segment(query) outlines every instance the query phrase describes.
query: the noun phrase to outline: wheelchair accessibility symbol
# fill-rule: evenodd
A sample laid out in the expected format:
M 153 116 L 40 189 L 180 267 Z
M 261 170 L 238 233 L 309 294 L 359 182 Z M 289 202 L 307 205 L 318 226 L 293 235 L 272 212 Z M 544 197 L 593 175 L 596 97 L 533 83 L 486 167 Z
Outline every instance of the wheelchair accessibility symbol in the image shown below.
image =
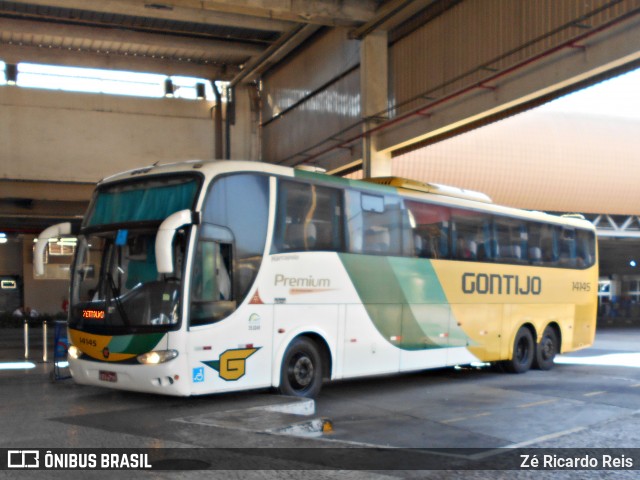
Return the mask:
M 199 383 L 204 382 L 205 378 L 204 369 L 204 367 L 196 367 L 198 368 L 193 368 L 192 375 L 192 379 L 193 383 Z

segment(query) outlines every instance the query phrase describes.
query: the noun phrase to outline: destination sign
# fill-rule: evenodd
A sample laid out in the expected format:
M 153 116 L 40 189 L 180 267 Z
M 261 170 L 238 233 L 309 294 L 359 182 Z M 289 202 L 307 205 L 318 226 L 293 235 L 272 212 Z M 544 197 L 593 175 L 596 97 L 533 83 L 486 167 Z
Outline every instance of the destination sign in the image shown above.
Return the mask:
M 101 310 L 87 309 L 83 309 L 82 312 L 82 317 L 88 319 L 104 319 L 105 317 L 105 311 Z

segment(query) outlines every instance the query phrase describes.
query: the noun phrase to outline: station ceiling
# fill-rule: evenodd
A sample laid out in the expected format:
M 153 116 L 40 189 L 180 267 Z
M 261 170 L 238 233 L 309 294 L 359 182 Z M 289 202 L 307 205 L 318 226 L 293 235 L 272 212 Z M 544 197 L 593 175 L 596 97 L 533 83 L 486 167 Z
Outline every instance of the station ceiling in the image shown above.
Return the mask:
M 4 1 L 0 2 L 0 39 L 7 62 L 28 60 L 66 65 L 79 65 L 196 76 L 204 78 L 237 82 L 254 80 L 262 71 L 281 59 L 321 28 L 338 26 L 353 27 L 353 35 L 362 35 L 370 28 L 389 27 L 400 23 L 431 4 L 434 0 L 298 0 L 294 1 L 188 0 L 46 0 Z M 444 5 L 452 5 L 458 2 L 446 0 Z
M 306 0 L 48 0 L 0 1 L 0 45 L 3 61 L 8 64 L 24 62 L 191 76 L 213 80 L 229 81 L 233 84 L 253 82 L 272 65 L 284 59 L 297 47 L 322 29 L 329 27 L 345 27 L 351 30 L 355 38 L 375 28 L 392 28 L 433 4 L 438 2 L 440 10 L 450 8 L 460 0 Z M 64 183 L 65 198 L 43 202 L 35 200 L 38 190 L 48 186 L 35 183 L 0 180 L 0 187 L 3 191 L 0 210 L 5 230 L 19 232 L 37 232 L 49 224 L 64 220 L 81 218 L 91 191 L 90 185 Z M 67 194 L 74 189 L 72 197 Z
M 424 15 L 426 11 L 435 10 L 441 13 L 461 4 L 461 0 L 50 0 L 0 1 L 0 43 L 3 53 L 2 60 L 12 64 L 23 61 L 61 65 L 86 66 L 191 76 L 240 83 L 253 81 L 275 64 L 283 60 L 305 41 L 326 27 L 348 27 L 351 37 L 360 38 L 375 29 L 390 30 Z M 455 111 L 438 116 L 418 110 L 410 125 L 396 124 L 416 134 L 439 131 L 439 121 L 448 124 L 471 113 Z M 23 221 L 26 210 L 33 210 L 34 204 L 26 204 L 18 191 L 10 200 L 9 211 L 14 222 Z M 499 97 L 504 94 L 496 91 L 496 85 L 479 84 L 486 97 Z M 595 57 L 594 49 L 588 50 L 582 44 L 570 49 L 584 53 L 583 58 Z M 388 128 L 386 145 L 399 145 L 393 128 Z M 82 215 L 81 205 L 72 204 L 65 217 Z M 512 84 L 526 84 L 523 88 L 533 88 L 520 78 Z M 584 24 L 570 25 L 577 30 L 588 29 Z M 78 198 L 87 198 L 88 192 L 78 192 Z M 453 111 L 461 102 L 449 102 Z M 613 8 L 625 3 L 612 1 Z M 334 147 L 344 149 L 344 142 Z M 37 230 L 41 225 L 28 225 Z M 489 108 L 482 104 L 479 110 Z M 507 84 L 501 92 L 508 91 Z

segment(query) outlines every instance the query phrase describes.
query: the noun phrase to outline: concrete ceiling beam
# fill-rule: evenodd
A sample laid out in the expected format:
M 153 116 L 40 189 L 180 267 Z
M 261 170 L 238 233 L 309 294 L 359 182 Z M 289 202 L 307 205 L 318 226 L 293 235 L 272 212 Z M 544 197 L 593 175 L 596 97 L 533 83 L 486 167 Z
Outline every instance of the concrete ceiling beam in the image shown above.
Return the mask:
M 167 75 L 180 75 L 208 79 L 229 81 L 239 72 L 239 68 L 232 65 L 221 65 L 213 63 L 201 63 L 175 60 L 175 59 L 136 55 L 117 54 L 113 52 L 99 54 L 89 50 L 80 50 L 61 47 L 59 48 L 19 45 L 0 44 L 0 60 L 15 64 L 22 62 L 51 65 L 116 70 Z
M 223 51 L 226 56 L 249 57 L 260 54 L 264 49 L 264 47 L 248 43 L 183 37 L 175 35 L 169 35 L 151 34 L 129 31 L 125 29 L 90 27 L 71 25 L 61 25 L 32 21 L 0 18 L 0 38 L 4 38 L 7 34 L 11 34 L 22 37 L 29 35 L 49 37 L 49 44 L 54 38 L 65 39 L 71 39 L 75 42 L 82 40 L 94 42 L 109 42 L 113 44 L 126 44 L 156 48 L 161 48 L 198 53 L 215 59 Z
M 306 23 L 330 26 L 355 26 L 368 21 L 375 15 L 376 7 L 376 2 L 372 0 L 172 0 L 169 4 L 186 7 L 192 7 L 199 6 L 206 10 L 232 14 L 300 23 Z
M 190 22 L 255 30 L 283 32 L 289 30 L 292 26 L 291 22 L 267 17 L 263 18 L 257 17 L 252 18 L 238 13 L 224 13 L 208 7 L 203 2 L 191 1 L 177 1 L 121 0 L 90 1 L 84 0 L 17 0 L 14 3 L 46 7 L 72 9 L 102 13 L 109 15 L 113 14 L 151 18 L 175 21 Z

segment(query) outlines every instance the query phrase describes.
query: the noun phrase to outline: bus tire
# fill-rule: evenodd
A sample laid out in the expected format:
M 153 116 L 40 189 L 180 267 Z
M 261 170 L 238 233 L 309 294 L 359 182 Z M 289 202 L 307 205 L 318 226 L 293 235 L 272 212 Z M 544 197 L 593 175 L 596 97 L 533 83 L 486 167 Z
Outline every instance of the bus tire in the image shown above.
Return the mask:
M 554 359 L 559 350 L 558 337 L 554 328 L 550 326 L 548 326 L 544 329 L 541 341 L 536 346 L 536 353 L 533 367 L 542 370 L 548 370 L 552 368 L 554 364 Z
M 316 397 L 320 391 L 323 382 L 322 363 L 320 354 L 316 345 L 311 339 L 304 337 L 299 337 L 292 342 L 287 349 L 282 362 L 279 392 L 284 395 L 312 398 Z
M 503 365 L 506 371 L 510 373 L 524 373 L 530 369 L 533 363 L 535 355 L 535 344 L 532 333 L 528 328 L 523 326 L 518 331 L 515 337 L 513 347 L 512 356 L 511 360 L 504 361 Z

